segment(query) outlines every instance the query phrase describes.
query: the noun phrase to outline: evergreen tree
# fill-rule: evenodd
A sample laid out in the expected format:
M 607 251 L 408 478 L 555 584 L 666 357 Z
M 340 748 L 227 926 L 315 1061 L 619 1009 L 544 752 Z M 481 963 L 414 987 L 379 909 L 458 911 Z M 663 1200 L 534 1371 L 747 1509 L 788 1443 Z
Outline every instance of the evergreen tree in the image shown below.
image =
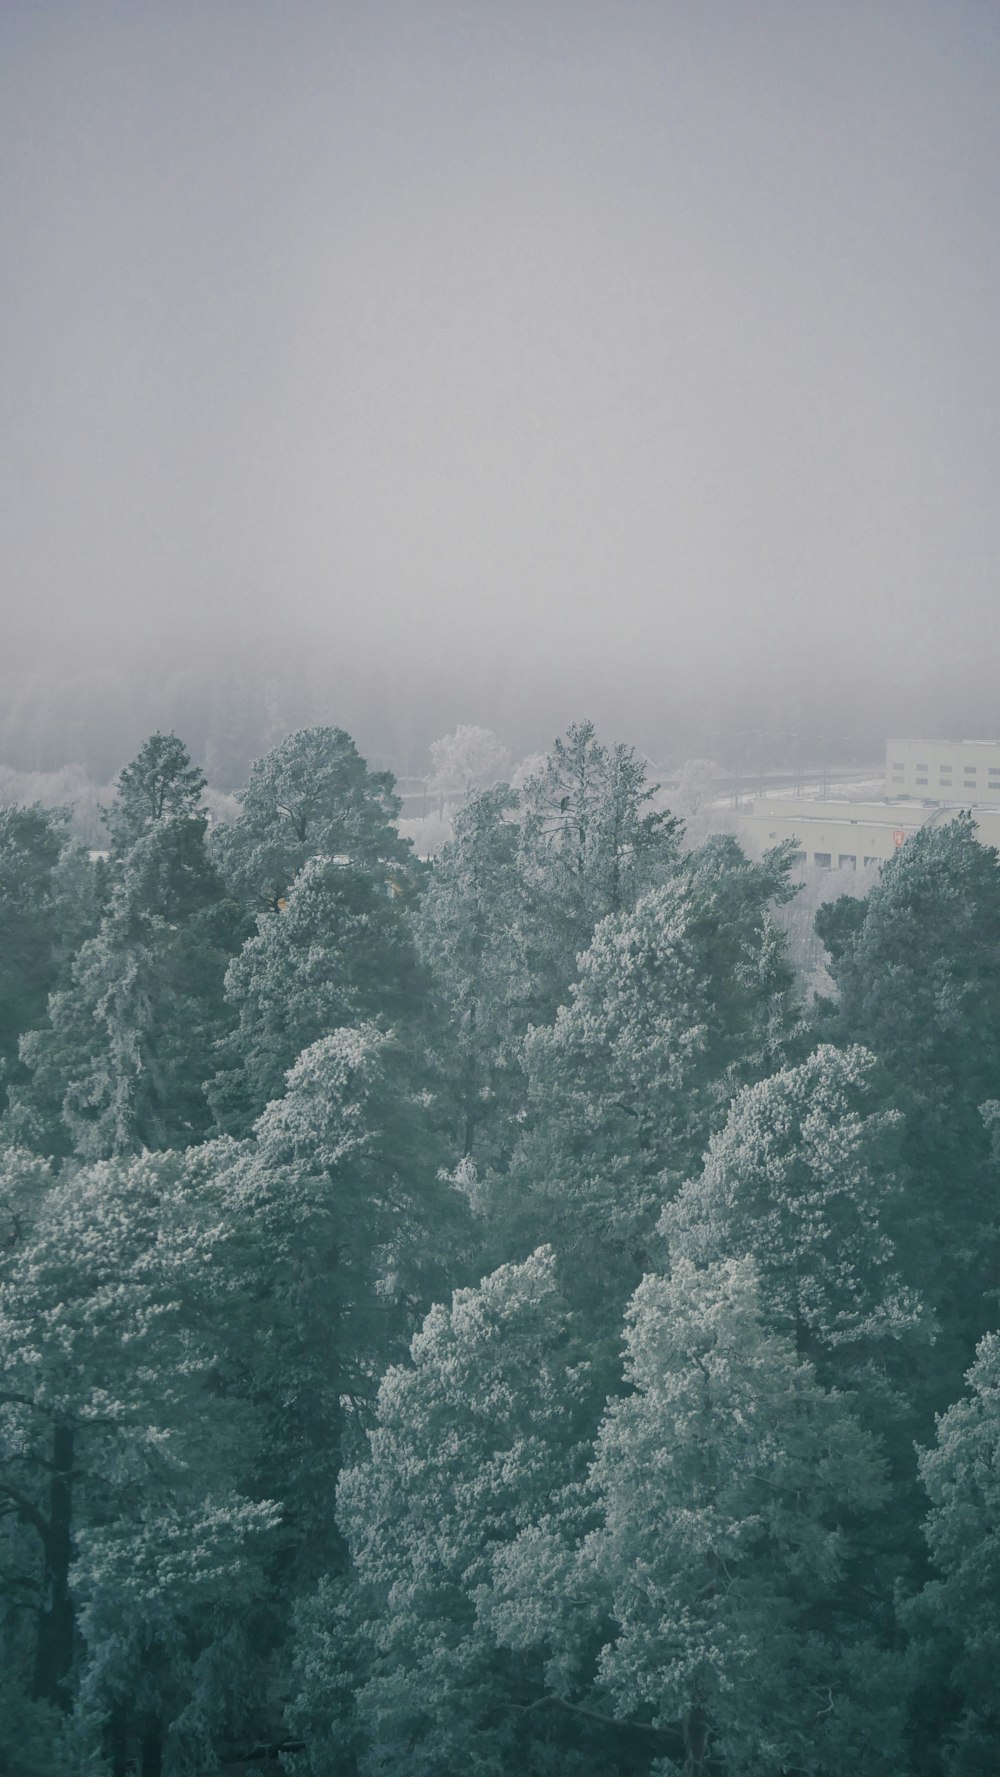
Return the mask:
M 572 725 L 564 738 L 557 738 L 540 771 L 526 781 L 521 792 L 519 869 L 524 891 L 523 937 L 533 988 L 533 1022 L 551 1019 L 576 974 L 576 962 L 602 917 L 631 908 L 677 859 L 679 822 L 666 811 L 650 808 L 659 787 L 647 782 L 645 765 L 632 748 L 621 744 L 602 746 L 591 721 Z
M 82 849 L 68 842 L 62 812 L 47 811 L 36 806 L 0 808 L 0 1108 L 10 1086 L 22 1084 L 25 1076 L 18 1059 L 19 1038 L 43 1023 L 49 994 L 55 989 L 69 956 L 95 927 L 100 916 L 101 882 Z
M 991 1140 L 979 1107 L 995 1097 L 1000 1070 L 1000 870 L 996 851 L 977 842 L 973 817 L 964 814 L 948 824 L 919 829 L 885 866 L 866 901 L 846 911 L 841 903 L 821 910 L 816 927 L 830 944 L 830 967 L 838 992 L 838 1002 L 827 1010 L 827 1030 L 839 1040 L 863 1043 L 877 1055 L 891 1079 L 893 1096 L 906 1113 L 907 1200 L 900 1228 L 900 1248 L 908 1276 L 938 1313 L 942 1337 L 936 1405 L 941 1406 L 952 1396 L 979 1338 L 989 1328 L 999 1232 Z
M 916 1363 L 924 1362 L 931 1329 L 916 1293 L 900 1278 L 898 1254 L 887 1225 L 897 1220 L 905 1186 L 902 1168 L 903 1117 L 884 1105 L 874 1056 L 858 1047 L 842 1052 L 825 1045 L 803 1062 L 742 1090 L 733 1101 L 724 1128 L 711 1138 L 703 1169 L 663 1211 L 659 1228 L 671 1257 L 708 1265 L 752 1255 L 770 1327 L 793 1338 L 797 1350 L 815 1363 L 823 1382 L 869 1392 L 871 1411 L 882 1420 L 890 1401 L 889 1378 L 906 1387 Z
M 788 895 L 786 853 L 753 864 L 729 840 L 712 842 L 677 865 L 668 883 L 644 896 L 633 911 L 604 919 L 579 964 L 579 979 L 551 1025 L 531 1032 L 524 1047 L 529 1083 L 525 1130 L 508 1174 L 490 1179 L 489 1204 L 498 1236 L 524 1249 L 545 1234 L 557 1248 L 561 1275 L 574 1303 L 585 1303 L 616 1329 L 625 1303 L 649 1263 L 653 1230 L 662 1203 L 694 1167 L 737 1086 L 769 1072 L 797 1041 L 798 1013 L 784 943 L 770 916 L 770 906 Z
M 506 787 L 472 794 L 454 819 L 454 837 L 437 859 L 414 918 L 417 949 L 437 984 L 448 1020 L 442 1044 L 441 1071 L 450 1080 L 458 1121 L 458 1141 L 463 1156 L 480 1164 L 500 1159 L 508 1146 L 525 1085 L 520 1050 L 532 1006 L 532 982 L 524 954 L 524 892 L 518 868 L 518 797 Z
M 219 1179 L 227 1223 L 219 1260 L 234 1289 L 232 1368 L 234 1384 L 254 1408 L 259 1454 L 252 1478 L 254 1494 L 284 1499 L 295 1575 L 309 1581 L 343 1560 L 331 1510 L 332 1490 L 345 1453 L 357 1444 L 383 1369 L 403 1352 L 414 1326 L 452 1268 L 462 1266 L 466 1242 L 462 1198 L 440 1175 L 440 1151 L 421 1088 L 408 1079 L 408 1056 L 391 1035 L 370 1024 L 336 1031 L 304 1051 L 289 1074 L 286 1095 L 268 1106 L 256 1124 L 254 1141 L 232 1148 Z
M 122 770 L 116 784 L 116 797 L 110 808 L 101 810 L 117 856 L 124 856 L 132 846 L 162 820 L 198 814 L 206 780 L 201 769 L 192 763 L 186 745 L 175 735 L 156 732 L 146 740 L 135 759 Z
M 958 1777 L 991 1777 L 1000 1763 L 1000 1389 L 1000 1337 L 992 1333 L 983 1339 L 967 1378 L 967 1393 L 938 1419 L 936 1446 L 922 1453 L 920 1470 L 932 1506 L 926 1520 L 927 1541 L 937 1572 L 910 1613 L 918 1651 L 913 1764 L 915 1771 Z
M 434 971 L 451 1019 L 452 1042 L 459 1062 L 455 1087 L 462 1153 L 480 1169 L 507 1159 L 523 1100 L 522 1041 L 530 1026 L 548 1022 L 566 998 L 597 923 L 608 914 L 633 907 L 642 894 L 676 865 L 679 824 L 667 812 L 650 808 L 657 788 L 647 783 L 644 763 L 626 745 L 602 746 L 592 723 L 572 726 L 518 793 L 505 786 L 472 797 L 455 818 L 455 836 L 436 861 L 417 918 L 418 949 Z
M 766 1329 L 752 1261 L 736 1260 L 698 1270 L 682 1259 L 667 1277 L 647 1276 L 629 1310 L 627 1380 L 633 1392 L 610 1405 L 592 1473 L 604 1520 L 584 1546 L 582 1568 L 607 1589 L 614 1631 L 600 1655 L 597 1677 L 619 1711 L 673 1732 L 672 1759 L 688 1776 L 779 1777 L 790 1771 L 833 1777 L 892 1777 L 899 1767 L 898 1665 L 891 1653 L 860 1636 L 844 1578 L 853 1535 L 885 1499 L 878 1445 L 858 1425 L 845 1398 L 821 1388 L 811 1364 L 798 1355 L 791 1340 Z
M 237 1403 L 219 1390 L 218 1332 L 227 1293 L 217 1270 L 219 1202 L 206 1171 L 175 1156 L 151 1156 L 72 1170 L 46 1187 L 38 1168 L 11 1154 L 4 1165 L 5 1188 L 23 1203 L 18 1239 L 4 1251 L 0 1279 L 0 1339 L 4 1376 L 0 1397 L 0 1498 L 18 1525 L 7 1545 L 7 1632 L 25 1604 L 35 1622 L 22 1685 L 65 1709 L 78 1702 L 81 1734 L 93 1751 L 133 1693 L 147 1719 L 141 1730 L 157 1749 L 190 1701 L 177 1681 L 206 1658 L 221 1679 L 222 1622 L 248 1595 L 244 1558 L 251 1544 L 274 1531 L 274 1507 L 236 1495 L 229 1476 L 246 1468 L 246 1430 Z M 220 1684 L 214 1720 L 218 1728 L 233 1700 Z M 216 1767 L 206 1754 L 186 1769 L 208 1772 Z M 81 1658 L 87 1676 L 81 1687 L 74 1668 Z
M 31 1078 L 14 1093 L 9 1121 L 16 1138 L 46 1153 L 74 1152 L 85 1159 L 184 1145 L 202 1139 L 212 1122 L 202 1083 L 212 1070 L 215 1047 L 229 1019 L 222 995 L 226 967 L 242 936 L 242 915 L 226 897 L 222 881 L 205 852 L 205 820 L 185 814 L 165 816 L 134 843 L 124 859 L 97 933 L 84 943 L 71 964 L 68 984 L 50 995 L 48 1025 L 24 1036 L 19 1053 Z
M 926 1430 L 928 1379 L 937 1328 L 901 1272 L 897 1240 L 905 1199 L 902 1116 L 884 1104 L 878 1066 L 868 1051 L 821 1048 L 800 1065 L 783 1071 L 736 1095 L 724 1127 L 710 1142 L 703 1169 L 663 1211 L 659 1229 L 673 1265 L 683 1260 L 704 1266 L 751 1257 L 757 1269 L 760 1303 L 768 1329 L 791 1339 L 797 1352 L 811 1361 L 823 1386 L 852 1389 L 859 1421 L 882 1439 L 894 1487 L 885 1511 L 856 1536 L 850 1572 L 859 1616 L 884 1638 L 894 1633 L 894 1588 L 924 1565 L 919 1533 L 921 1507 L 914 1457 L 914 1438 Z
M 412 873 L 412 851 L 394 828 L 401 808 L 390 772 L 370 772 L 350 737 L 340 728 L 316 727 L 292 733 L 254 764 L 248 783 L 239 794 L 241 813 L 237 821 L 216 834 L 216 854 L 227 880 L 253 910 L 278 909 L 300 869 L 311 858 L 340 859 L 403 887 Z
M 413 1777 L 472 1769 L 484 1773 L 585 1768 L 553 1765 L 547 1721 L 530 1709 L 547 1691 L 534 1657 L 505 1653 L 483 1618 L 494 1556 L 536 1517 L 550 1511 L 582 1470 L 581 1406 L 592 1388 L 585 1366 L 576 1363 L 566 1312 L 555 1288 L 551 1256 L 541 1251 L 520 1266 L 504 1267 L 475 1288 L 456 1292 L 451 1308 L 435 1307 L 411 1345 L 411 1365 L 391 1368 L 381 1384 L 369 1456 L 340 1477 L 338 1517 L 354 1559 L 356 1591 L 349 1604 L 325 1587 L 301 1613 L 298 1699 L 293 1718 L 307 1736 L 313 1771 L 356 1768 L 367 1773 L 402 1767 Z
M 232 1133 L 244 1134 L 268 1102 L 282 1094 L 285 1075 L 301 1051 L 332 1030 L 380 1017 L 388 1024 L 417 1020 L 422 1010 L 422 979 L 401 907 L 369 874 L 322 857 L 308 861 L 297 876 L 280 911 L 259 914 L 256 933 L 228 966 L 225 996 L 238 1021 L 222 1046 L 225 1065 L 209 1092 L 220 1124 Z

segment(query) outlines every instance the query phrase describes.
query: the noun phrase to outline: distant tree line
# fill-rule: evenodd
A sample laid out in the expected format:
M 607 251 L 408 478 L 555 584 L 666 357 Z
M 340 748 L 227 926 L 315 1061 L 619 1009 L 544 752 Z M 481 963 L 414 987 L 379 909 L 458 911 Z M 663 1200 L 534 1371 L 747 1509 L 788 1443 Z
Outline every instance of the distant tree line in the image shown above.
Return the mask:
M 297 1777 L 502 1777 L 994 1777 L 1000 1745 L 1000 869 L 966 816 L 909 838 L 866 895 L 824 906 L 816 919 L 835 993 L 809 1004 L 790 960 L 780 912 L 794 894 L 789 847 L 752 861 L 729 835 L 690 848 L 635 752 L 581 723 L 511 785 L 465 790 L 450 844 L 428 865 L 399 837 L 395 786 L 335 727 L 293 732 L 253 765 L 232 822 L 207 821 L 204 775 L 175 734 L 154 734 L 117 779 L 96 858 L 41 806 L 0 808 L 0 1771 L 11 1777 L 202 1777 L 261 1768 L 268 1749 Z

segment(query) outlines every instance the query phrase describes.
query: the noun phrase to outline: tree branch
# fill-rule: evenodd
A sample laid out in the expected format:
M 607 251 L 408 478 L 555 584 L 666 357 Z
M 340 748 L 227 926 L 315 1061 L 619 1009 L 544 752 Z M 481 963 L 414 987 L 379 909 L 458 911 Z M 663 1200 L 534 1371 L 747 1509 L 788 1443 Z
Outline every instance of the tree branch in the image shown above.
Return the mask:
M 672 1740 L 682 1745 L 682 1737 L 678 1729 L 657 1727 L 653 1724 L 615 1718 L 586 1706 L 552 1694 L 547 1694 L 528 1704 L 511 1703 L 510 1707 L 524 1714 L 531 1713 L 546 1706 L 560 1708 L 602 1725 L 625 1731 L 635 1731 L 652 1734 L 667 1740 Z
M 0 1492 L 10 1500 L 23 1521 L 31 1524 L 39 1535 L 44 1548 L 48 1551 L 50 1536 L 50 1527 L 47 1519 L 30 1498 L 7 1482 L 0 1480 Z

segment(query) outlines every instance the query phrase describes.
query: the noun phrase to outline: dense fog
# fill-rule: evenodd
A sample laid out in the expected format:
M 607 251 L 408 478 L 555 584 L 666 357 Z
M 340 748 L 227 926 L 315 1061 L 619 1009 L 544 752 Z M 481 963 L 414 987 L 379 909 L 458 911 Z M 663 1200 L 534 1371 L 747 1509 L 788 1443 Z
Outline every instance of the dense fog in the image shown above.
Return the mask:
M 265 702 L 272 682 L 284 724 L 342 722 L 366 752 L 402 765 L 458 722 L 479 721 L 532 751 L 585 711 L 656 758 L 714 753 L 745 730 L 836 734 L 839 752 L 872 756 L 886 731 L 990 734 L 995 724 L 998 373 L 996 96 L 1000 22 L 990 6 L 685 6 L 578 4 L 291 5 L 37 6 L 12 0 L 0 17 L 4 370 L 3 759 L 20 766 L 80 760 L 109 776 L 158 724 L 203 750 L 230 675 Z M 241 717 L 254 731 L 228 787 L 274 735 L 249 707 Z

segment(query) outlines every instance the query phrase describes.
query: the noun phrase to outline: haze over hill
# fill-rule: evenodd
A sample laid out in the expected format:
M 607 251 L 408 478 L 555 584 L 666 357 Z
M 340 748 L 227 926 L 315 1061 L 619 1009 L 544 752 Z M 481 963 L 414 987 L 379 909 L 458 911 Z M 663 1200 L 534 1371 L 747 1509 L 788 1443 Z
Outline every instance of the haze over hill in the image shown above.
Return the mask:
M 247 758 L 302 721 L 341 722 L 368 753 L 404 763 L 458 721 L 483 722 L 527 750 L 585 714 L 656 756 L 737 750 L 741 733 L 872 757 L 887 731 L 996 732 L 998 314 L 997 11 L 989 6 L 611 5 L 310 5 L 35 6 L 11 0 L 0 18 L 0 140 L 6 169 L 0 313 L 5 351 L 2 757 L 27 768 L 79 759 L 106 776 L 156 724 Z

